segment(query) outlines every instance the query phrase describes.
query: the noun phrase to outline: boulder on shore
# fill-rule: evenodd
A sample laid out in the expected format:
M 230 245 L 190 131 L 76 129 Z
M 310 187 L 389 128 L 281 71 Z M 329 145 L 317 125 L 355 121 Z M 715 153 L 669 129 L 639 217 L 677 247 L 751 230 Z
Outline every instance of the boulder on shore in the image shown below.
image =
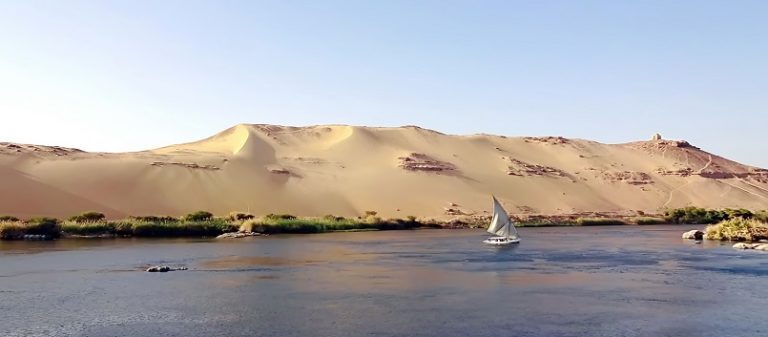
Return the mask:
M 702 240 L 704 236 L 704 232 L 703 232 L 699 230 L 690 230 L 690 231 L 683 233 L 682 236 L 683 239 L 696 240 Z

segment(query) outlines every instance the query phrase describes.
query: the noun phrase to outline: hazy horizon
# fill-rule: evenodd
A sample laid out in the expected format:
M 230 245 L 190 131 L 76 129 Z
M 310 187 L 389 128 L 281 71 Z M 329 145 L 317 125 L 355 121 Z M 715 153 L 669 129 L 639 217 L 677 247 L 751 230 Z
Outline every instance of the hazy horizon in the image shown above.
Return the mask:
M 669 139 L 684 139 L 705 150 L 746 164 L 768 167 L 768 146 L 762 137 L 768 117 L 768 63 L 768 23 L 763 19 L 768 3 L 757 1 L 720 2 L 712 1 L 578 2 L 466 1 L 398 1 L 376 2 L 328 1 L 137 2 L 119 1 L 0 1 L 0 141 L 75 147 L 90 151 L 120 152 L 142 150 L 202 139 L 239 123 L 290 125 L 342 124 L 386 127 L 414 125 L 450 134 L 493 134 L 511 136 L 559 136 L 614 143 L 649 139 L 656 132 Z

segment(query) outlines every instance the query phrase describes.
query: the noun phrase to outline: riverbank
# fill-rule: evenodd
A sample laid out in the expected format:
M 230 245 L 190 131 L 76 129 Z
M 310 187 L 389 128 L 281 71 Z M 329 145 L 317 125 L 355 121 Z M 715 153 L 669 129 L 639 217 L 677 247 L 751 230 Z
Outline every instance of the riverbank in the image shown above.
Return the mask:
M 254 232 L 264 234 L 301 234 L 350 231 L 379 230 L 404 230 L 422 228 L 442 228 L 441 224 L 433 221 L 427 222 L 418 221 L 414 218 L 384 220 L 371 215 L 365 218 L 348 218 L 329 216 L 318 218 L 300 218 L 290 215 L 269 215 L 259 218 L 250 216 L 215 218 L 209 213 L 201 217 L 189 216 L 181 218 L 148 216 L 116 220 L 106 220 L 102 216 L 74 218 L 64 221 L 53 218 L 39 218 L 23 221 L 16 219 L 0 221 L 0 239 L 7 240 L 74 238 L 98 238 L 131 237 L 145 238 L 160 237 L 215 237 L 225 233 L 244 232 Z
M 63 238 L 167 237 L 215 237 L 225 233 L 250 232 L 265 234 L 305 234 L 335 232 L 427 229 L 462 229 L 485 228 L 491 219 L 478 217 L 470 218 L 458 218 L 444 221 L 432 219 L 426 220 L 418 220 L 414 218 L 402 219 L 352 219 L 335 217 L 313 218 L 300 218 L 289 216 L 276 216 L 242 221 L 220 218 L 192 221 L 161 218 L 154 220 L 139 219 L 101 220 L 76 222 L 69 220 L 61 222 L 52 218 L 47 218 L 41 223 L 36 220 L 28 221 L 0 221 L 0 240 L 41 240 Z M 610 226 L 646 224 L 664 224 L 663 219 L 653 219 L 653 221 L 639 221 L 611 218 L 585 218 L 563 219 L 559 217 L 539 218 L 515 222 L 516 227 Z
M 205 211 L 198 211 L 181 217 L 161 216 L 136 216 L 125 219 L 107 220 L 103 214 L 96 212 L 87 212 L 72 216 L 66 220 L 44 217 L 23 220 L 10 216 L 0 216 L 0 240 L 31 240 L 66 238 L 161 237 L 215 237 L 225 233 L 248 232 L 267 234 L 303 234 L 350 231 L 407 230 L 423 228 L 448 229 L 485 228 L 490 222 L 490 216 L 458 216 L 448 219 L 418 218 L 412 215 L 401 219 L 382 219 L 372 210 L 359 217 L 351 218 L 329 215 L 322 217 L 299 217 L 288 214 L 270 214 L 259 217 L 248 213 L 234 212 L 221 218 Z M 608 226 L 676 224 L 710 224 L 729 219 L 746 217 L 760 219 L 766 218 L 766 212 L 753 213 L 747 210 L 710 210 L 692 207 L 669 210 L 662 215 L 601 213 L 588 213 L 547 215 L 512 215 L 515 227 Z

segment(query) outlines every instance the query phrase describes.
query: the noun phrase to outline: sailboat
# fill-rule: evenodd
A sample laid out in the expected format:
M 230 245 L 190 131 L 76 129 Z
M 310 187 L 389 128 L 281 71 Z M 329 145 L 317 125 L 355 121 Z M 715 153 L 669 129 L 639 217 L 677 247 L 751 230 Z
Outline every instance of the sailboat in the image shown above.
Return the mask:
M 483 241 L 484 243 L 494 245 L 504 245 L 508 244 L 519 243 L 520 241 L 518 234 L 507 213 L 495 197 L 493 197 L 493 214 L 491 222 L 487 230 L 490 233 L 496 235 Z

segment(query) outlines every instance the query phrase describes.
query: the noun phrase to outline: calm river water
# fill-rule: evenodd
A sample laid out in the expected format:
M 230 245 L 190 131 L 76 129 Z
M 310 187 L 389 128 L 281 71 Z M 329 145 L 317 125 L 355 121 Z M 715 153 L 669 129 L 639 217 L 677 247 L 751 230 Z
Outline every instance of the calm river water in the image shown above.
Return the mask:
M 104 239 L 42 242 L 0 242 L 0 336 L 421 336 L 767 336 L 768 328 L 768 253 L 736 250 L 712 241 L 701 244 L 679 239 L 688 226 L 627 226 L 623 227 L 521 228 L 522 243 L 512 248 L 495 248 L 482 245 L 483 230 L 433 230 L 287 235 L 231 240 L 198 239 L 190 240 Z M 191 270 L 166 273 L 146 273 L 141 270 L 154 264 L 185 265 Z

